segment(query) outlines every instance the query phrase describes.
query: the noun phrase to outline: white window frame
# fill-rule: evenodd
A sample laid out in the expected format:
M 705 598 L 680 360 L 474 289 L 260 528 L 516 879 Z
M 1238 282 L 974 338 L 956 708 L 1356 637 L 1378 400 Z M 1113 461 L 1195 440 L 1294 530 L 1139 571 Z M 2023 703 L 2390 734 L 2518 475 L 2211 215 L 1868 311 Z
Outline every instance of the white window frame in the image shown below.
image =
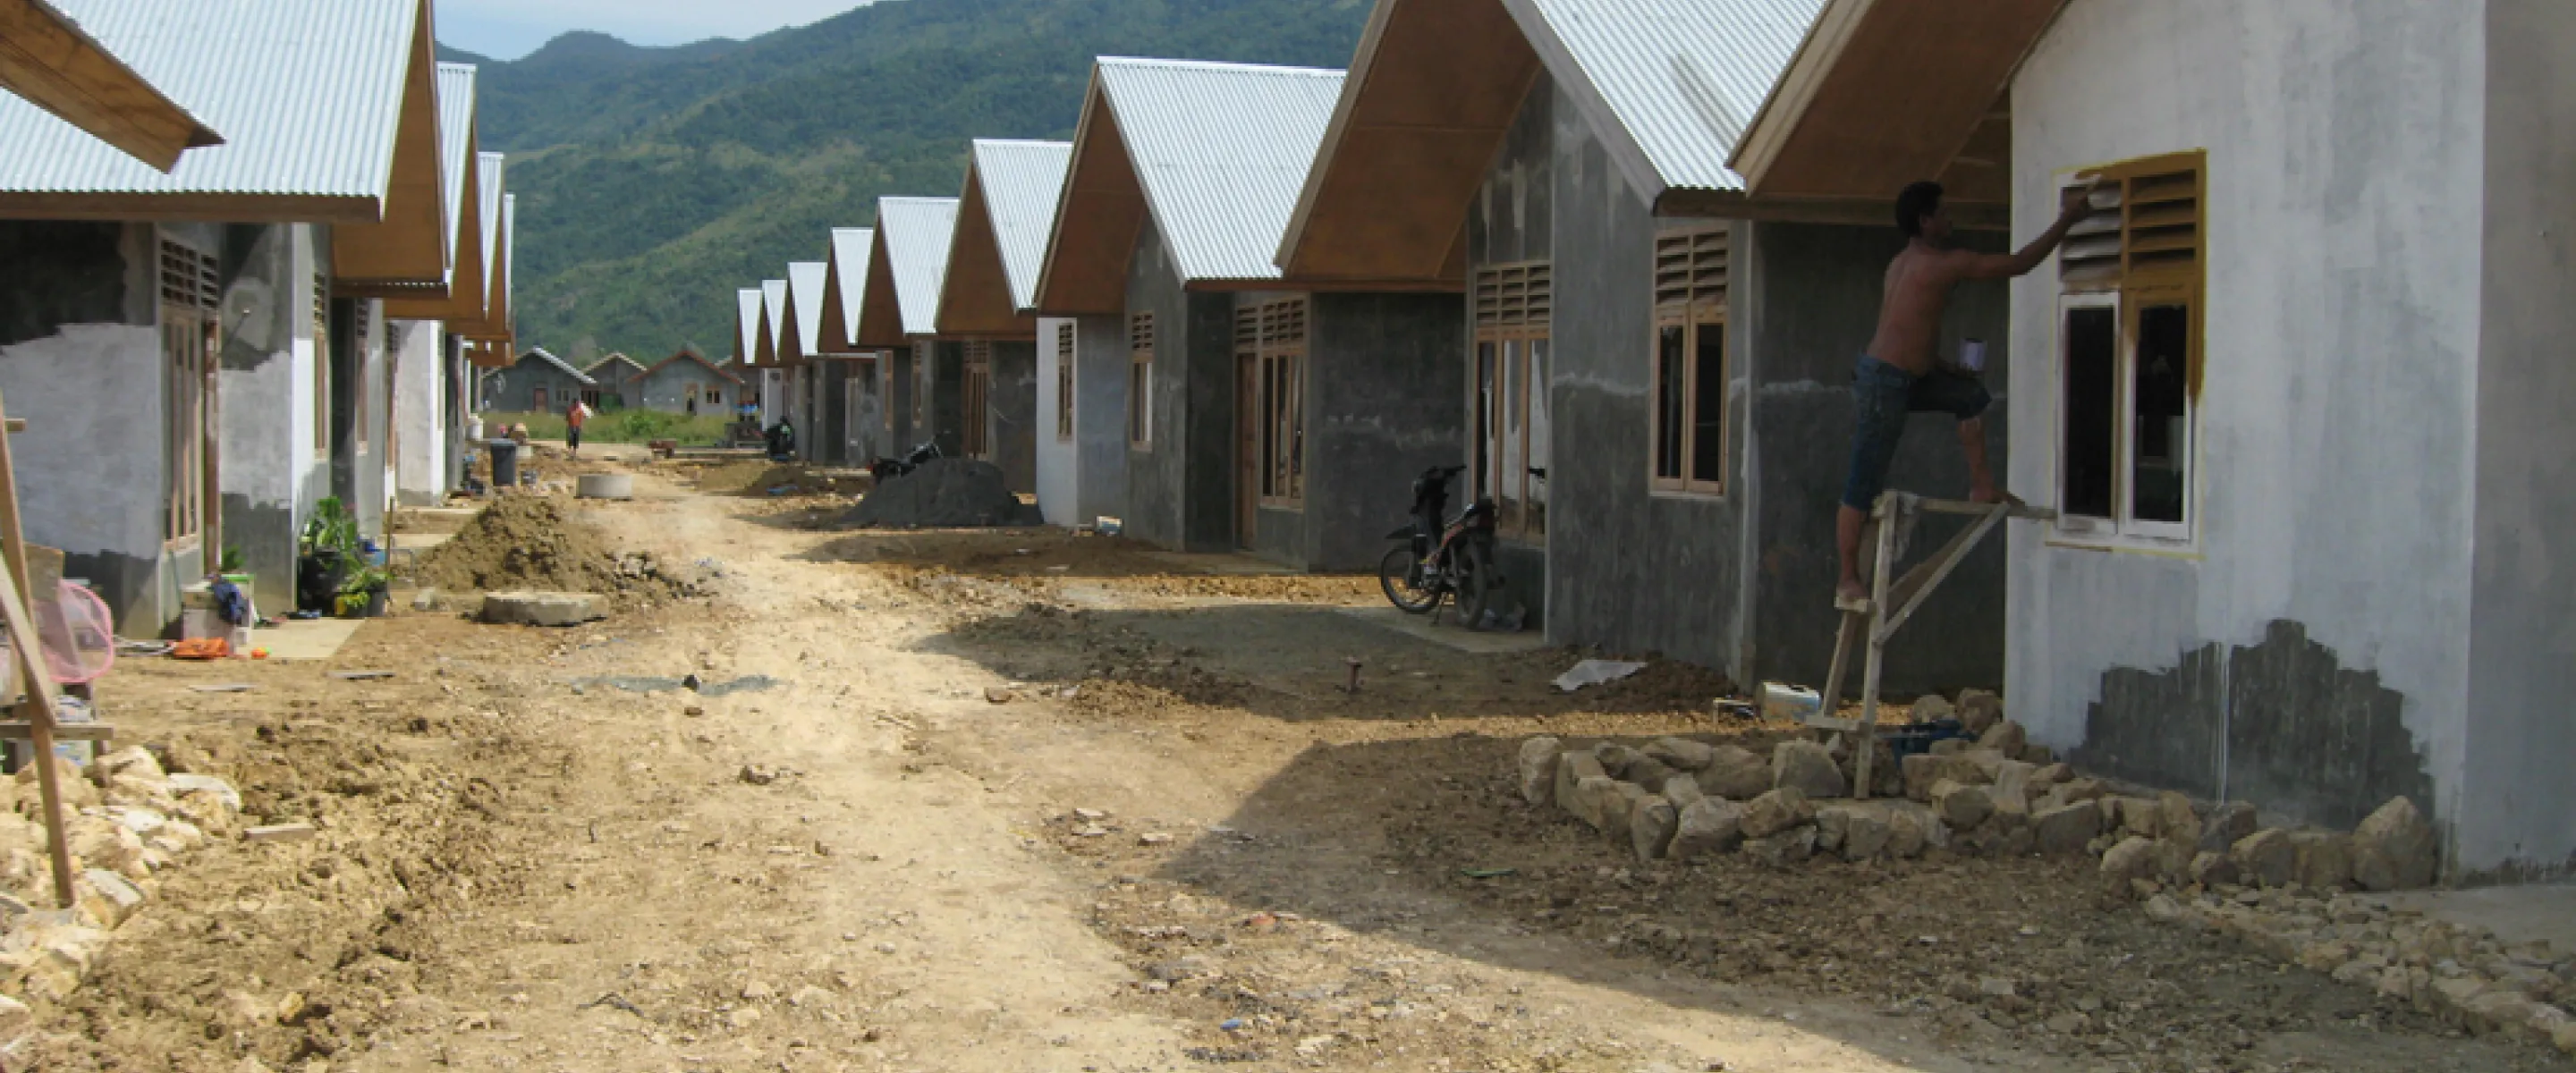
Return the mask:
M 2149 285 L 2129 289 L 2067 292 L 2060 296 L 2052 323 L 2051 409 L 2053 441 L 2051 485 L 2061 512 L 2048 533 L 2052 544 L 2111 550 L 2187 551 L 2196 550 L 2201 464 L 2197 401 L 2186 396 L 2183 453 L 2185 465 L 2183 522 L 2177 523 L 2140 519 L 2135 516 L 2134 481 L 2137 441 L 2134 397 L 2137 354 L 2136 316 L 2148 300 L 2179 295 L 2192 304 L 2196 324 L 2201 297 L 2184 288 Z M 2063 479 L 2068 472 L 2068 413 L 2064 395 L 2068 359 L 2065 326 L 2071 311 L 2094 308 L 2111 310 L 2115 327 L 2111 515 L 2107 517 L 2066 513 Z

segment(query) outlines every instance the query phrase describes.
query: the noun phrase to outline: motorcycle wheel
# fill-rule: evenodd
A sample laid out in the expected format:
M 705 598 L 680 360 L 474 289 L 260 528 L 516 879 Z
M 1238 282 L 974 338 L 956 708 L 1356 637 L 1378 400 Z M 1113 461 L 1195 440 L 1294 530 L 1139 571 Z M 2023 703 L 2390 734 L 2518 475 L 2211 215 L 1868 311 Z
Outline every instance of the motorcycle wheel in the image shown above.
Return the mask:
M 1492 561 L 1490 549 L 1472 539 L 1459 549 L 1457 608 L 1461 624 L 1471 629 L 1481 629 L 1485 612 L 1501 594 L 1499 574 Z
M 1392 604 L 1400 610 L 1410 614 L 1425 614 L 1437 607 L 1441 598 L 1439 589 L 1425 582 L 1418 560 L 1414 559 L 1408 547 L 1399 546 L 1390 550 L 1382 560 L 1379 573 L 1382 589 Z

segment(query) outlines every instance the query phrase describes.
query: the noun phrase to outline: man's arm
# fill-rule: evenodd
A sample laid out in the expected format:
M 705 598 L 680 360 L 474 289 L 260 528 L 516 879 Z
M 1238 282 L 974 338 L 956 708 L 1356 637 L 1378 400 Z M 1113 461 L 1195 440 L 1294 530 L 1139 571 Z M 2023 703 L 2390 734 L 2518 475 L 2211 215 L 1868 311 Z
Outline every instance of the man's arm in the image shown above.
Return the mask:
M 2062 196 L 2060 217 L 2046 230 L 2014 254 L 1966 254 L 1962 271 L 1965 278 L 1980 280 L 2012 278 L 2026 274 L 2038 267 L 2063 240 L 2073 225 L 2090 213 L 2090 195 L 2098 185 L 2098 181 L 2067 192 Z

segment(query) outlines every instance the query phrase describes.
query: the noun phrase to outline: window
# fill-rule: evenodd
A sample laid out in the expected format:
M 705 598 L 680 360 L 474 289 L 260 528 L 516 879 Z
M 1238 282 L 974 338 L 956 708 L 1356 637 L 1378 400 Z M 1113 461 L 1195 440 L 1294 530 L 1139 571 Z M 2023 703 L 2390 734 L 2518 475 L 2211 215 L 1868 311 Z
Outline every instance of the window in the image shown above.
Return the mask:
M 723 402 L 723 392 L 719 387 L 709 386 L 705 393 L 705 402 L 711 407 L 721 406 Z
M 214 401 L 211 385 L 221 293 L 215 258 L 178 243 L 164 240 L 159 245 L 161 329 L 164 363 L 165 437 L 165 543 L 174 548 L 199 542 L 204 530 Z
M 1475 339 L 1470 386 L 1473 497 L 1495 499 L 1499 532 L 1531 542 L 1543 542 L 1547 516 L 1547 475 L 1550 444 L 1548 384 L 1552 302 L 1552 268 L 1547 261 L 1536 261 L 1480 268 L 1474 290 Z
M 363 299 L 351 302 L 351 351 L 358 356 L 352 367 L 361 371 L 354 392 L 353 420 L 355 439 L 355 453 L 362 456 L 368 454 L 374 415 L 367 388 L 367 378 L 364 372 L 369 363 L 366 358 L 371 345 L 369 337 L 369 301 Z
M 1074 433 L 1074 324 L 1067 322 L 1058 325 L 1056 335 L 1056 435 L 1058 439 L 1071 439 Z
M 987 402 L 990 385 L 990 342 L 977 340 L 965 342 L 963 348 L 962 398 L 965 452 L 969 458 L 989 458 L 991 451 L 988 424 Z
M 2192 539 L 2197 392 L 2201 377 L 2203 154 L 2197 152 L 2126 162 L 2102 170 L 2103 186 L 2094 193 L 2091 213 L 2072 228 L 2059 256 L 2057 455 L 2060 511 L 2056 534 L 2094 541 L 2186 543 Z
M 578 396 L 581 403 L 595 411 L 602 410 L 602 392 L 597 389 L 581 389 Z
M 313 278 L 313 436 L 313 451 L 317 458 L 328 457 L 331 445 L 332 378 L 331 373 L 331 335 L 329 325 L 329 287 L 327 277 L 318 271 Z
M 1239 366 L 1253 371 L 1255 379 L 1252 403 L 1255 426 L 1252 440 L 1255 481 L 1262 504 L 1292 507 L 1301 504 L 1303 487 L 1302 388 L 1307 336 L 1308 301 L 1301 297 L 1243 306 L 1236 313 L 1235 340 Z
M 1150 451 L 1152 426 L 1151 374 L 1155 348 L 1155 330 L 1153 313 L 1135 313 L 1130 319 L 1130 348 L 1131 358 L 1128 382 L 1127 417 L 1127 433 L 1131 448 Z
M 1728 380 L 1725 356 L 1729 234 L 1723 223 L 1659 235 L 1655 251 L 1655 329 L 1651 373 L 1650 486 L 1659 491 L 1705 494 L 1722 494 L 1727 457 L 1725 424 Z

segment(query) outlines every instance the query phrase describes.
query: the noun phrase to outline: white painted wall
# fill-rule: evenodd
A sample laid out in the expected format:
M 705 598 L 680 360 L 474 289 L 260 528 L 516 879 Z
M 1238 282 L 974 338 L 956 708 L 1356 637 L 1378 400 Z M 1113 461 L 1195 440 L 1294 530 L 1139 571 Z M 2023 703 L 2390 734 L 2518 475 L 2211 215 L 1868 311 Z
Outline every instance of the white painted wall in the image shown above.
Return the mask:
M 1059 408 L 1058 331 L 1074 326 L 1072 318 L 1038 318 L 1036 352 L 1037 380 L 1036 427 L 1036 498 L 1048 524 L 1071 527 L 1091 520 L 1080 516 L 1078 467 L 1079 459 L 1074 438 L 1058 438 L 1056 416 Z M 1075 344 L 1077 354 L 1081 343 L 1077 337 Z
M 438 321 L 397 321 L 388 325 L 395 336 L 393 417 L 395 432 L 395 489 L 397 502 L 407 505 L 434 505 L 442 501 L 447 490 L 445 449 L 447 400 L 443 397 L 442 359 L 445 353 L 444 328 Z
M 2472 475 L 2485 83 L 2483 27 L 2459 5 L 2375 0 L 2075 0 L 2033 52 L 2013 88 L 2016 235 L 2044 227 L 2066 169 L 2193 148 L 2207 149 L 2205 368 L 2198 458 L 2199 538 L 2192 555 L 2160 556 L 2050 547 L 2041 527 L 2015 524 L 2010 537 L 2008 704 L 2039 741 L 2078 745 L 2106 669 L 2171 667 L 2181 652 L 2212 641 L 2251 644 L 2275 618 L 2304 622 L 2312 638 L 2405 696 L 2404 721 L 2430 759 L 2441 814 L 2456 815 L 2464 785 Z M 2015 283 L 2012 338 L 2011 485 L 2054 498 L 2055 265 Z

